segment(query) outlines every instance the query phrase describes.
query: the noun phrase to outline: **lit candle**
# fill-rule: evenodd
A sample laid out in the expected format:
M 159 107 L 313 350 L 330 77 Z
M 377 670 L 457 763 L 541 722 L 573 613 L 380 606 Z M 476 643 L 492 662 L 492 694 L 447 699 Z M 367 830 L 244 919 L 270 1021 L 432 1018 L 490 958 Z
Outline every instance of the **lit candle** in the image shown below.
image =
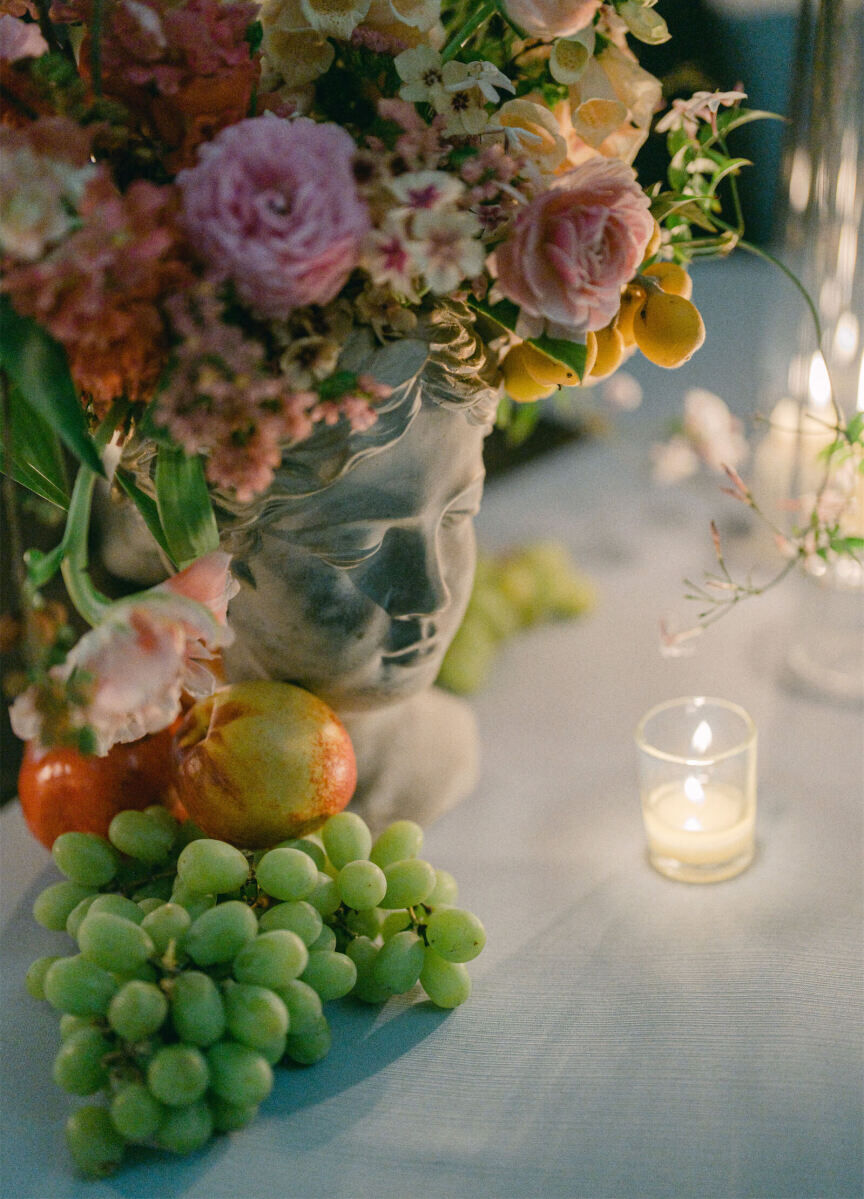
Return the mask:
M 755 810 L 747 804 L 745 795 L 740 789 L 731 785 L 702 782 L 694 775 L 688 775 L 682 782 L 667 783 L 657 788 L 647 797 L 643 812 L 650 854 L 692 865 L 704 866 L 752 853 L 755 827 Z

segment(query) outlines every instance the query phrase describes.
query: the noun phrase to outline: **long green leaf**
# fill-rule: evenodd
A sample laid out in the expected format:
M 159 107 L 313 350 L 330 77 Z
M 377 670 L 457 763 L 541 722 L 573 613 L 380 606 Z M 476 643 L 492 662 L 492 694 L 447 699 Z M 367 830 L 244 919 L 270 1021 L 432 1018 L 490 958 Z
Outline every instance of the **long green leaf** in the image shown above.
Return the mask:
M 181 569 L 199 557 L 218 548 L 219 541 L 217 526 L 205 477 L 203 459 L 199 456 L 187 456 L 182 450 L 160 446 L 157 457 L 155 478 L 158 515 L 167 542 L 169 555 Z
M 131 501 L 135 504 L 147 527 L 161 548 L 169 557 L 173 559 L 160 519 L 157 503 L 135 483 L 133 476 L 128 472 L 118 468 L 115 475 L 116 482 Z
M 7 296 L 0 294 L 0 362 L 30 404 L 44 419 L 73 453 L 96 473 L 104 477 L 104 469 L 89 434 L 86 419 L 70 374 L 64 350 L 52 337 L 33 320 L 20 316 L 13 308 Z
M 502 300 L 494 304 L 489 304 L 488 302 L 469 298 L 467 302 L 470 307 L 489 318 L 499 325 L 511 332 L 515 331 L 520 311 L 516 304 L 508 300 Z
M 544 336 L 528 339 L 531 344 L 551 358 L 561 363 L 576 373 L 581 382 L 584 375 L 587 353 L 586 345 L 581 343 Z
M 0 470 L 45 500 L 64 510 L 69 507 L 69 490 L 61 448 L 56 434 L 44 419 L 24 398 L 17 387 L 9 386 L 9 426 L 0 444 Z

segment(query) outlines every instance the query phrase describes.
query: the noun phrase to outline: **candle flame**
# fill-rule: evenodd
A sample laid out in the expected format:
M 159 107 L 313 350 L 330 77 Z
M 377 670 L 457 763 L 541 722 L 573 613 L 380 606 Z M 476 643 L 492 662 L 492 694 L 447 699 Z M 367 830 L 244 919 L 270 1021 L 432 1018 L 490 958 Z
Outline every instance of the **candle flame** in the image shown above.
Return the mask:
M 703 720 L 699 724 L 692 735 L 691 744 L 694 751 L 701 755 L 705 753 L 711 745 L 713 740 L 713 735 L 710 726 L 707 721 Z
M 819 409 L 823 409 L 829 404 L 831 396 L 831 385 L 826 363 L 821 351 L 816 351 L 810 358 L 808 387 L 811 407 Z
M 694 776 L 689 776 L 685 779 L 684 786 L 684 791 L 687 798 L 690 802 L 702 804 L 704 801 L 705 797 L 703 788 L 698 778 Z

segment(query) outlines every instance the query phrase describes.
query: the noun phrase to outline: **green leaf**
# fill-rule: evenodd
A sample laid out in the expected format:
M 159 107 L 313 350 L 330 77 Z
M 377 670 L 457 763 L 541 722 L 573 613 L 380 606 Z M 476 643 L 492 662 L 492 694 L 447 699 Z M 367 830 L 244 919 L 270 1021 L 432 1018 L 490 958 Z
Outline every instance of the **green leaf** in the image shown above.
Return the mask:
M 515 332 L 520 312 L 519 306 L 508 300 L 502 300 L 493 305 L 485 301 L 469 298 L 467 302 L 470 307 L 484 315 L 502 327 L 512 332 Z
M 544 335 L 540 337 L 528 339 L 529 343 L 556 361 L 561 363 L 570 370 L 575 372 L 581 381 L 584 375 L 587 356 L 587 349 L 584 343 L 553 338 Z
M 142 517 L 148 529 L 165 554 L 177 565 L 173 558 L 162 526 L 156 501 L 139 487 L 130 473 L 119 468 L 115 474 L 115 481 L 127 496 L 135 505 Z
M 63 541 L 46 554 L 35 548 L 28 549 L 24 554 L 24 558 L 29 582 L 35 590 L 39 590 L 45 586 L 61 567 L 66 555 L 66 548 Z
M 845 432 L 847 441 L 852 444 L 858 441 L 864 431 L 864 411 L 855 414 L 848 422 Z
M 160 446 L 157 457 L 155 478 L 158 515 L 165 537 L 170 557 L 182 569 L 199 557 L 218 548 L 219 542 L 217 526 L 205 477 L 203 460 L 199 455 L 187 456 L 183 450 Z
M 33 320 L 20 316 L 13 308 L 7 296 L 1 295 L 0 300 L 0 362 L 33 409 L 37 411 L 76 457 L 101 476 L 106 474 L 88 431 L 86 419 L 70 373 L 64 349 Z
M 61 448 L 57 436 L 48 424 L 26 401 L 16 387 L 9 385 L 9 426 L 0 444 L 0 470 L 48 502 L 64 510 L 69 506 L 69 490 Z

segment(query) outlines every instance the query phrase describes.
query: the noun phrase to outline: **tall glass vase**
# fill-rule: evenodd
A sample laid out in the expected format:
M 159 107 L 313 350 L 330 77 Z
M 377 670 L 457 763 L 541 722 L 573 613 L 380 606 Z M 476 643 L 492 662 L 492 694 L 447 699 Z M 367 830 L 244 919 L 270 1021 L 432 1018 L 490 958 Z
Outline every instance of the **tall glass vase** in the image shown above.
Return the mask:
M 824 450 L 832 443 L 837 419 L 848 423 L 864 406 L 864 2 L 855 0 L 801 0 L 789 127 L 784 157 L 784 170 L 781 259 L 794 271 L 813 299 L 823 332 L 818 344 L 812 315 L 804 304 L 782 306 L 765 349 L 763 403 L 772 416 L 756 456 L 755 488 L 775 524 L 805 523 L 815 503 L 842 506 L 841 529 L 847 536 L 864 536 L 864 478 L 854 457 L 834 465 L 827 483 Z M 864 568 L 849 557 L 823 562 L 820 558 L 800 584 L 799 604 L 789 642 L 788 665 L 795 676 L 821 692 L 841 699 L 864 700 Z

